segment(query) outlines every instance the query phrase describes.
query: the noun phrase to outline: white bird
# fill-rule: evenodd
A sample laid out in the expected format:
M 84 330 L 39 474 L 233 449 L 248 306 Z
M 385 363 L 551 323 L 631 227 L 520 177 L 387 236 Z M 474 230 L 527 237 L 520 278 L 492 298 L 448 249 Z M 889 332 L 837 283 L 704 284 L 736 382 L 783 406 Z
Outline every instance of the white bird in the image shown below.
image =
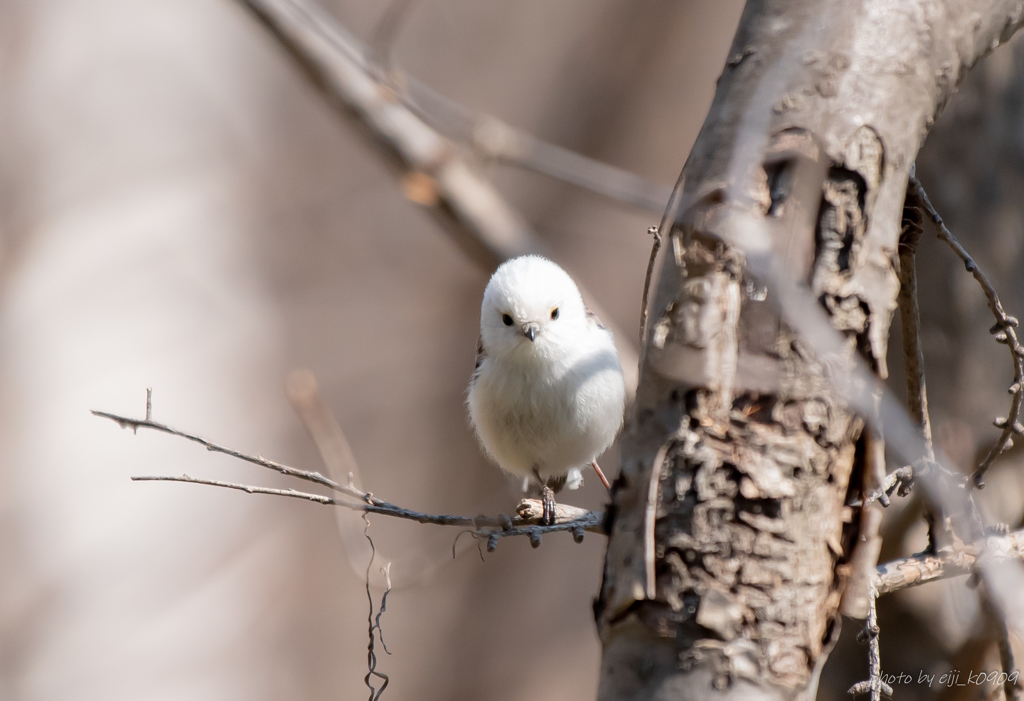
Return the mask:
M 611 445 L 622 425 L 626 393 L 621 369 L 611 333 L 585 305 L 575 282 L 558 265 L 542 257 L 530 255 L 506 261 L 494 273 L 484 291 L 476 368 L 470 383 L 467 402 L 471 423 L 486 454 L 504 471 L 522 479 L 525 491 L 532 479 L 542 490 L 545 523 L 554 523 L 554 493 L 564 486 L 575 490 L 583 483 L 581 470 L 592 465 L 607 488 L 608 484 L 595 460 Z

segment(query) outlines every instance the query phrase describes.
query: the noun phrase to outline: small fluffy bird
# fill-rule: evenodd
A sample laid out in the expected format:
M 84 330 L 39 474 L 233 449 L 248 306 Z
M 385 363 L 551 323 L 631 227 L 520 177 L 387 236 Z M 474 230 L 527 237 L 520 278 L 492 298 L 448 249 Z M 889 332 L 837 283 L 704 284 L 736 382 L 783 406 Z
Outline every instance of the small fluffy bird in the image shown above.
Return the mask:
M 581 470 L 592 465 L 605 485 L 609 486 L 595 460 L 610 446 L 622 425 L 626 391 L 612 334 L 585 305 L 576 284 L 562 268 L 541 256 L 529 255 L 506 261 L 496 270 L 485 289 L 481 311 L 481 327 L 475 371 L 469 386 L 468 407 L 471 423 L 486 454 L 503 470 L 523 480 L 524 492 L 531 482 L 540 487 L 544 505 L 544 523 L 554 523 L 555 512 L 554 494 L 564 486 L 576 490 L 583 482 Z

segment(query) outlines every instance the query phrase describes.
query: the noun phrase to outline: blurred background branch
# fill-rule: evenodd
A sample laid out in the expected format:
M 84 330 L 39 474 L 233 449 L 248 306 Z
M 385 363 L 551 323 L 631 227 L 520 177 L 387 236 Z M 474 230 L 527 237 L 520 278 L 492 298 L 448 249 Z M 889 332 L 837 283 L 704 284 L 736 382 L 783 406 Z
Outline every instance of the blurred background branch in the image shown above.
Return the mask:
M 406 197 L 437 212 L 464 244 L 469 239 L 471 256 L 489 269 L 509 258 L 529 253 L 551 256 L 526 221 L 483 176 L 458 144 L 443 137 L 441 130 L 460 139 L 479 154 L 554 177 L 613 200 L 661 214 L 668 205 L 671 189 L 534 137 L 491 116 L 475 114 L 410 77 L 375 62 L 373 54 L 356 41 L 340 23 L 306 0 L 241 0 L 287 50 L 332 103 L 344 106 L 392 156 L 396 156 L 405 172 L 400 180 Z M 611 322 L 630 393 L 636 386 L 637 350 L 628 337 Z M 381 23 L 379 40 L 391 50 L 398 17 L 409 8 L 399 0 L 387 12 Z M 602 319 L 609 319 L 593 296 L 582 290 L 591 307 Z

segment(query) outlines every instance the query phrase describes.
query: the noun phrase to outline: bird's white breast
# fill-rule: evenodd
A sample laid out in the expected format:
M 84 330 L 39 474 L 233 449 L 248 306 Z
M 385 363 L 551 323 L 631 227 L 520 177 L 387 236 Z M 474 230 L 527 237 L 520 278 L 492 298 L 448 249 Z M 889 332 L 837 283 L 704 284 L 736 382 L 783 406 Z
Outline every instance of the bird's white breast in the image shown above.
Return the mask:
M 608 448 L 621 426 L 625 394 L 621 371 L 610 333 L 595 328 L 573 348 L 553 357 L 537 353 L 524 353 L 516 357 L 484 358 L 468 394 L 470 417 L 483 447 L 501 468 L 520 477 L 531 476 L 535 467 L 543 477 L 564 475 L 572 468 L 586 466 Z

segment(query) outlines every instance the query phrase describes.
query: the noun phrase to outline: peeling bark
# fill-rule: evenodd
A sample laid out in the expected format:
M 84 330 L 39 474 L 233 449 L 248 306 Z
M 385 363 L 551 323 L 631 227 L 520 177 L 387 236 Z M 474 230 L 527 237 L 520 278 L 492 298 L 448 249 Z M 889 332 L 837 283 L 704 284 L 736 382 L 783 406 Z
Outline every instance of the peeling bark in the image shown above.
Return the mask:
M 838 609 L 852 562 L 878 556 L 875 541 L 854 558 L 854 542 L 866 536 L 858 515 L 845 506 L 850 491 L 860 490 L 865 468 L 878 470 L 878 439 L 864 442 L 863 419 L 847 410 L 830 389 L 825 370 L 786 323 L 723 230 L 733 214 L 756 217 L 770 233 L 772 251 L 816 296 L 847 341 L 843 357 L 829 359 L 831 373 L 861 354 L 883 378 L 889 327 L 899 290 L 897 247 L 908 172 L 925 135 L 965 69 L 1019 28 L 1024 1 L 759 0 L 748 2 L 707 120 L 684 169 L 682 201 L 652 308 L 635 414 L 623 438 L 623 471 L 614 488 L 604 582 L 594 609 L 604 649 L 599 699 L 813 698 L 819 673 L 838 631 Z

